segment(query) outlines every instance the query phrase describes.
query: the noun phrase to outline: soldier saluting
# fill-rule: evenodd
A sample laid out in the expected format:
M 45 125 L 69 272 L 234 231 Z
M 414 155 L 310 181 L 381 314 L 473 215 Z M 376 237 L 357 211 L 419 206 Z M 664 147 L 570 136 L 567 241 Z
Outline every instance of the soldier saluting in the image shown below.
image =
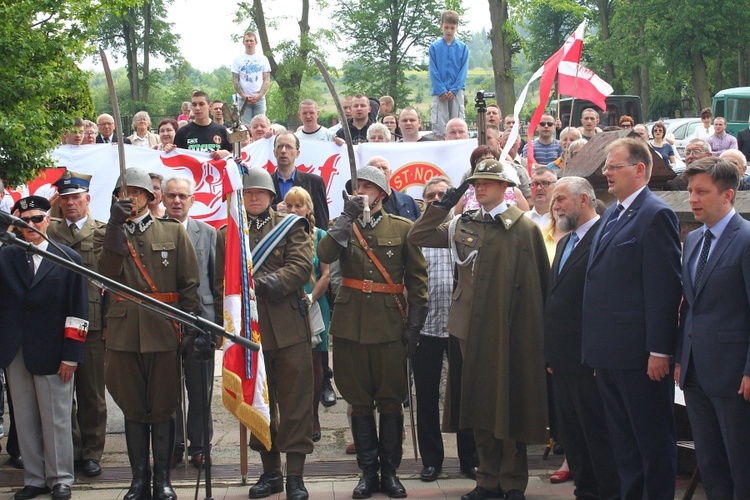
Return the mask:
M 124 414 L 127 450 L 132 472 L 132 482 L 124 500 L 150 499 L 151 474 L 149 455 L 149 440 L 153 448 L 153 499 L 177 499 L 170 482 L 170 461 L 175 439 L 175 416 L 180 388 L 179 354 L 180 340 L 176 324 L 162 315 L 116 297 L 106 314 L 108 328 L 105 373 L 105 384 Z M 185 228 L 175 219 L 153 219 L 149 212 L 148 201 L 155 199 L 150 176 L 141 169 L 129 168 L 124 172 L 128 191 L 122 194 L 120 178 L 113 194 L 120 199 L 113 203 L 98 263 L 99 271 L 107 277 L 190 313 L 201 314 L 198 292 L 199 276 L 196 254 Z M 183 347 L 187 349 L 195 333 L 188 329 Z
M 365 225 L 361 217 L 364 208 L 362 196 L 345 201 L 344 210 L 317 248 L 320 261 L 329 263 L 340 260 L 342 282 L 337 294 L 330 332 L 337 339 L 334 366 L 340 392 L 352 408 L 352 429 L 359 467 L 364 473 L 352 494 L 352 498 L 369 498 L 373 493 L 381 491 L 394 498 L 406 498 L 406 491 L 396 475 L 402 456 L 403 420 L 402 404 L 407 395 L 406 358 L 414 353 L 427 313 L 427 279 L 426 262 L 420 248 L 406 239 L 412 221 L 382 211 L 382 205 L 387 196 L 388 186 L 385 176 L 378 168 L 368 165 L 357 170 L 357 192 L 367 196 L 372 214 L 371 221 Z M 380 414 L 379 438 L 373 413 L 376 406 Z M 404 297 L 408 290 L 408 304 Z

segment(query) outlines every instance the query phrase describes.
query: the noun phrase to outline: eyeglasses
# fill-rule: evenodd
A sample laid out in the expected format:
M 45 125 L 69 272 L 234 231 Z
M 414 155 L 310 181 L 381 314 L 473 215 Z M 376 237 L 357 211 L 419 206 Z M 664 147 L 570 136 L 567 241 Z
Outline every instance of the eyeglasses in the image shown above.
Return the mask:
M 109 126 L 114 125 L 114 122 L 103 122 L 96 124 L 101 127 L 102 126 Z
M 554 126 L 554 122 L 540 122 L 539 125 L 541 126 L 552 127 Z
M 686 149 L 685 152 L 686 157 L 689 156 L 699 155 L 704 154 L 704 151 L 701 149 L 694 149 L 690 150 Z
M 85 135 L 87 137 L 92 137 L 98 135 L 94 132 L 85 132 L 84 136 Z
M 20 217 L 20 219 L 28 224 L 29 222 L 33 222 L 34 224 L 38 224 L 44 221 L 44 220 L 46 216 L 44 215 L 34 215 L 36 216 L 24 217 Z
M 536 181 L 531 183 L 533 187 L 538 188 L 542 188 L 546 189 L 555 184 L 555 182 L 551 181 Z
M 653 128 L 652 131 L 652 133 L 661 132 L 663 134 L 664 132 L 665 131 L 659 128 Z
M 628 129 L 633 127 L 633 124 L 627 122 L 625 123 L 620 124 L 620 127 L 624 129 Z
M 605 164 L 601 169 L 602 173 L 606 173 L 608 171 L 615 171 L 623 168 L 637 165 L 638 164 L 633 164 L 613 165 L 609 165 Z

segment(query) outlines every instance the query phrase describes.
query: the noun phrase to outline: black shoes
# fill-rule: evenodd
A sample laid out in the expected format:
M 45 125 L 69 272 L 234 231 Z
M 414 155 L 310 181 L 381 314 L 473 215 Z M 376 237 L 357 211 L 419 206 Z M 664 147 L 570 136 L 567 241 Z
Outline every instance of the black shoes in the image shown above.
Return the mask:
M 497 491 L 489 490 L 479 486 L 478 486 L 469 493 L 461 497 L 461 500 L 473 500 L 496 499 L 500 499 L 504 498 L 502 491 Z
M 370 498 L 373 493 L 378 493 L 380 490 L 380 481 L 377 473 L 366 473 L 361 476 L 357 485 L 352 492 L 352 499 L 363 499 Z
M 461 472 L 468 478 L 472 480 L 476 481 L 477 477 L 477 467 L 473 466 L 467 467 L 462 466 L 461 468 Z
M 506 498 L 509 500 L 525 500 L 526 497 L 525 497 L 524 493 L 519 490 L 511 490 L 506 493 Z
M 300 476 L 288 476 L 286 483 L 286 496 L 287 500 L 307 500 L 309 496 L 304 484 L 303 478 Z
M 280 471 L 273 471 L 269 472 L 264 472 L 255 484 L 249 489 L 248 497 L 251 499 L 265 498 L 275 493 L 280 493 L 284 491 L 283 477 Z
M 19 456 L 11 456 L 8 461 L 8 462 L 13 468 L 18 469 L 23 469 L 24 465 L 23 460 L 21 455 L 17 455 Z
M 324 407 L 330 407 L 336 404 L 337 402 L 336 394 L 332 388 L 330 381 L 326 381 L 323 385 L 320 398 L 322 403 Z
M 52 492 L 52 500 L 67 500 L 71 499 L 72 494 L 71 493 L 71 489 L 69 485 L 62 483 L 54 485 Z
M 94 477 L 99 475 L 102 473 L 102 469 L 98 461 L 94 459 L 83 460 L 82 468 L 82 472 L 85 476 L 90 477 Z
M 423 467 L 423 468 L 420 474 L 420 480 L 424 482 L 433 482 L 438 479 L 439 475 L 441 472 L 441 467 L 434 467 L 431 466 L 427 467 Z
M 16 500 L 23 500 L 32 499 L 40 495 L 50 493 L 50 489 L 47 487 L 24 486 L 20 491 L 16 492 L 13 498 Z

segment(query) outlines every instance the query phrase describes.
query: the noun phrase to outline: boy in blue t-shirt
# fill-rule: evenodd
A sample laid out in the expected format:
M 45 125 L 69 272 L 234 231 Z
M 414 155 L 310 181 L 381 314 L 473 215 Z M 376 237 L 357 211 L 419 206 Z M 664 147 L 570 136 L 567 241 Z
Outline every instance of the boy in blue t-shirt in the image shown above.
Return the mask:
M 467 45 L 455 38 L 459 20 L 458 12 L 447 10 L 442 12 L 440 27 L 444 37 L 432 43 L 429 49 L 429 71 L 431 83 L 431 94 L 432 98 L 431 111 L 432 131 L 437 136 L 444 137 L 446 123 L 453 117 L 465 118 L 464 90 L 468 69 L 468 50 Z

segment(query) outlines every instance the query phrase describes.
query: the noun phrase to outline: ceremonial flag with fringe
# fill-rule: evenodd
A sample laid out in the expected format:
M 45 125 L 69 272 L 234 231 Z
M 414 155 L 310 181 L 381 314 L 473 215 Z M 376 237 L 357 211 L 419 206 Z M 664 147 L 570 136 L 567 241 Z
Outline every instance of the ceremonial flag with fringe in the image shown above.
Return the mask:
M 224 327 L 227 332 L 242 336 L 261 345 L 256 298 L 252 280 L 252 266 L 247 219 L 243 208 L 241 168 L 229 159 L 222 175 L 223 192 L 227 203 L 227 219 L 224 272 Z M 224 347 L 222 382 L 222 400 L 225 407 L 270 451 L 271 444 L 269 397 L 262 349 L 256 352 L 247 350 L 241 346 L 228 342 Z

